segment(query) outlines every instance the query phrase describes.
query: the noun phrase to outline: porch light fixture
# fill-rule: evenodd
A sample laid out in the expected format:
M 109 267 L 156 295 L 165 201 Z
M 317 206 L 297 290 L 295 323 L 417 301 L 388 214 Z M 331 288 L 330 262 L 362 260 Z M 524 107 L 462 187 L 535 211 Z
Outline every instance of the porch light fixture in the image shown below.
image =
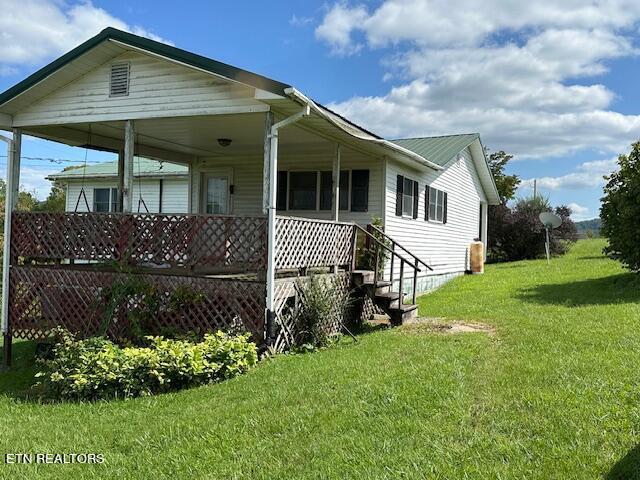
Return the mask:
M 232 141 L 232 139 L 226 138 L 218 138 L 217 141 L 219 145 L 223 147 L 227 147 L 231 145 Z

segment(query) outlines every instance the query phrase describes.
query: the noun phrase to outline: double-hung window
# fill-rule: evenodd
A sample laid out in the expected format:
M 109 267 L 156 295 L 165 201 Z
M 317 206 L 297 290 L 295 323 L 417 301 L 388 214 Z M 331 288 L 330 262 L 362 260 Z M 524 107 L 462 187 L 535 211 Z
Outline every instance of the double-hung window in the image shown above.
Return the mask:
M 116 212 L 118 208 L 118 188 L 95 188 L 93 191 L 93 212 Z
M 418 202 L 418 182 L 398 174 L 397 178 L 396 193 L 396 216 L 404 216 L 413 218 L 417 218 Z
M 448 197 L 447 192 L 428 186 L 426 186 L 425 193 L 425 220 L 434 222 L 447 223 L 447 217 Z

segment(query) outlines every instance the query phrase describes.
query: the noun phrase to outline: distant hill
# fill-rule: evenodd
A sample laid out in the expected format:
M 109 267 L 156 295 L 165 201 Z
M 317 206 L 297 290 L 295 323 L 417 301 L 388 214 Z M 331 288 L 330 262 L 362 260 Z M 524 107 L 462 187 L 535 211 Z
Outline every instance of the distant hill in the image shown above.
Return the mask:
M 598 237 L 600 236 L 601 221 L 600 218 L 595 218 L 593 219 L 576 222 L 575 223 L 579 237 L 584 238 L 589 236 Z

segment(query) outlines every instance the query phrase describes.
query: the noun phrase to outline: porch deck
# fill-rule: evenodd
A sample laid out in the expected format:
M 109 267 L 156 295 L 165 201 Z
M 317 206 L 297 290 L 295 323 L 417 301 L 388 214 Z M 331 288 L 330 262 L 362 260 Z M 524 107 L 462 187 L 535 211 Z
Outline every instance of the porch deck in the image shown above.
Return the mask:
M 101 213 L 53 213 L 13 212 L 12 217 L 12 237 L 10 255 L 9 331 L 13 337 L 33 339 L 46 338 L 53 327 L 63 326 L 84 336 L 101 333 L 108 310 L 102 294 L 111 286 L 134 276 L 162 293 L 163 305 L 159 308 L 155 328 L 159 334 L 165 331 L 207 331 L 240 327 L 250 332 L 256 342 L 262 343 L 265 337 L 265 301 L 267 258 L 267 217 Z M 352 224 L 288 217 L 277 217 L 274 267 L 281 277 L 290 278 L 309 268 L 335 267 L 348 270 L 354 267 L 356 227 Z M 141 299 L 133 296 L 113 314 L 107 334 L 117 337 L 127 329 L 127 311 L 135 308 Z M 177 309 L 166 306 L 176 291 L 189 289 L 200 293 L 198 302 L 184 303 Z M 280 306 L 291 292 L 291 287 L 281 282 L 275 294 Z

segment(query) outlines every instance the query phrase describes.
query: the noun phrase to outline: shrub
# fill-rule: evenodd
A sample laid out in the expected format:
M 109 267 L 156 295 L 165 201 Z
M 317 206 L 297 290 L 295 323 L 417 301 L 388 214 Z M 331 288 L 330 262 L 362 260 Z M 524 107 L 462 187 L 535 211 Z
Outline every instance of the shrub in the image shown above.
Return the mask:
M 248 341 L 249 335 L 232 336 L 221 332 L 205 335 L 203 340 L 196 343 L 185 340 L 173 340 L 160 337 L 147 337 L 148 347 L 121 347 L 103 337 L 78 340 L 71 334 L 63 330 L 58 330 L 59 337 L 54 347 L 52 359 L 42 361 L 44 370 L 36 374 L 48 395 L 58 399 L 88 400 L 135 397 L 171 391 L 227 379 L 244 372 L 257 362 L 256 345 Z
M 351 292 L 343 288 L 340 284 L 341 280 L 337 277 L 313 275 L 298 288 L 299 302 L 293 313 L 294 325 L 294 339 L 296 347 L 323 347 L 329 345 L 333 334 L 340 333 L 335 331 L 335 324 L 347 314 L 352 302 Z
M 376 255 L 376 251 L 378 258 L 378 267 L 379 273 L 382 273 L 387 260 L 389 259 L 390 253 L 376 242 L 368 237 L 364 239 L 364 244 L 359 250 L 359 257 L 357 261 L 359 268 L 372 271 L 375 269 Z M 385 236 L 375 230 L 373 230 L 369 233 L 381 243 L 390 248 L 390 243 Z M 374 226 L 383 231 L 384 231 L 384 225 L 381 218 L 373 217 L 371 223 Z
M 621 155 L 618 160 L 619 170 L 606 177 L 607 183 L 604 190 L 600 215 L 602 220 L 601 234 L 607 238 L 609 243 L 604 252 L 611 258 L 621 261 L 628 269 L 640 273 L 640 220 L 640 141 L 632 145 L 632 151 L 627 155 Z
M 560 206 L 553 209 L 546 198 L 538 196 L 519 200 L 513 208 L 503 205 L 494 206 L 489 212 L 489 256 L 491 261 L 509 261 L 538 258 L 545 253 L 545 241 L 544 226 L 539 219 L 539 213 L 546 211 L 553 211 L 562 218 L 562 225 L 550 232 L 550 250 L 553 255 L 562 255 L 568 250 L 569 246 L 577 240 L 577 231 L 574 222 L 570 219 L 571 211 L 567 206 Z

